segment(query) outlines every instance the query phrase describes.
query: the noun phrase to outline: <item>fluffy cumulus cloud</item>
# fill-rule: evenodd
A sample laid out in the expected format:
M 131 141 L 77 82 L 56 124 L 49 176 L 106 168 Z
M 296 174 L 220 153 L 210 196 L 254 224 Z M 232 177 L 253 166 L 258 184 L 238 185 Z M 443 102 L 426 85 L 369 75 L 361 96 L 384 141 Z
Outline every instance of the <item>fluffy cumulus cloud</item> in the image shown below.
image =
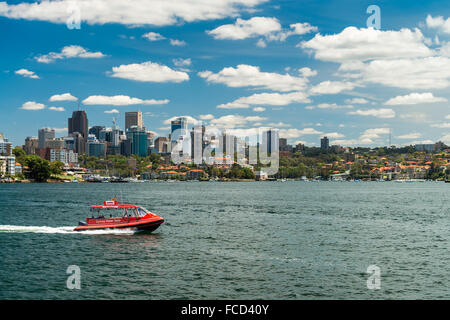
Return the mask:
M 401 29 L 400 31 L 383 31 L 370 28 L 366 29 L 359 29 L 355 27 L 347 27 L 340 34 L 326 35 L 316 34 L 314 38 L 308 41 L 304 41 L 299 44 L 300 47 L 313 53 L 315 58 L 320 60 L 337 62 L 356 61 L 363 61 L 387 58 L 391 59 L 398 58 L 410 58 L 431 56 L 432 52 L 424 43 L 424 37 L 420 30 Z
M 169 125 L 172 123 L 170 122 L 180 117 L 182 117 L 186 119 L 188 124 L 194 124 L 192 125 L 199 123 L 199 121 L 193 117 L 191 116 L 186 115 L 182 116 L 175 116 L 170 118 L 163 121 L 164 124 Z
M 385 105 L 389 105 L 393 106 L 398 105 L 408 105 L 425 104 L 442 102 L 446 102 L 449 101 L 445 98 L 437 97 L 435 97 L 432 93 L 429 92 L 425 93 L 412 93 L 407 95 L 394 97 L 385 102 Z
M 247 116 L 247 117 L 240 115 L 226 115 L 218 118 L 215 118 L 210 121 L 210 125 L 213 127 L 220 128 L 226 128 L 230 129 L 239 127 L 246 126 L 250 123 L 254 123 L 266 120 L 268 119 L 264 117 L 254 116 Z
M 183 21 L 188 22 L 219 19 L 236 16 L 243 10 L 253 8 L 267 0 L 227 0 L 203 1 L 179 0 L 175 1 L 159 0 L 135 0 L 131 1 L 115 0 L 79 0 L 75 2 L 76 9 L 80 9 L 81 23 L 96 24 L 117 23 L 127 25 L 153 25 L 160 26 L 177 24 Z M 48 21 L 53 23 L 66 24 L 68 17 L 67 9 L 74 6 L 74 0 L 45 0 L 40 2 L 30 3 L 24 2 L 17 4 L 9 4 L 0 1 L 0 16 L 17 19 Z
M 35 72 L 25 69 L 20 69 L 15 71 L 15 74 L 20 75 L 27 78 L 38 79 L 39 79 L 39 76 L 35 74 Z
M 337 94 L 342 92 L 345 91 L 353 90 L 358 84 L 350 82 L 335 81 L 331 81 L 327 80 L 327 81 L 320 82 L 320 83 L 314 86 L 310 89 L 310 93 L 314 95 L 329 94 Z
M 422 135 L 420 133 L 414 132 L 415 133 L 411 133 L 398 136 L 395 138 L 402 139 L 417 139 L 421 137 Z
M 274 91 L 280 91 L 284 92 L 291 91 L 297 91 L 304 90 L 308 81 L 306 77 L 297 77 L 287 74 L 283 74 L 267 72 L 262 72 L 258 66 L 254 66 L 241 64 L 235 68 L 231 67 L 224 68 L 220 72 L 216 73 L 209 71 L 198 72 L 198 75 L 210 83 L 222 83 L 230 87 L 253 87 L 257 89 L 266 89 Z
M 112 110 L 108 110 L 104 111 L 104 113 L 109 114 L 116 114 L 120 113 L 119 110 L 115 109 L 110 109 Z
M 372 129 L 368 129 L 363 132 L 357 139 L 337 140 L 332 141 L 332 144 L 343 145 L 353 146 L 364 145 L 370 145 L 376 143 L 374 142 L 383 143 L 383 137 L 380 135 L 386 135 L 390 133 L 390 129 L 388 128 L 374 128 Z
M 49 107 L 49 110 L 60 112 L 64 112 L 65 110 L 65 108 L 61 107 L 55 107 L 51 106 L 53 107 Z
M 166 104 L 170 101 L 166 99 L 160 100 L 151 99 L 149 100 L 144 100 L 137 98 L 121 95 L 111 96 L 93 95 L 83 100 L 83 105 L 106 105 L 121 106 L 136 105 L 140 104 L 145 105 Z
M 79 99 L 68 93 L 63 93 L 65 94 L 60 94 L 54 95 L 49 98 L 49 101 L 55 102 L 56 101 L 76 101 Z
M 238 18 L 234 24 L 230 24 L 224 25 L 218 27 L 213 30 L 207 31 L 208 34 L 212 36 L 216 39 L 241 40 L 248 38 L 261 36 L 269 34 L 274 32 L 281 31 L 281 25 L 276 18 L 264 17 L 254 17 L 246 21 L 245 19 Z
M 387 119 L 390 118 L 394 118 L 396 114 L 394 110 L 386 108 L 383 108 L 379 109 L 369 109 L 361 110 L 363 109 L 348 112 L 349 115 L 370 116 L 376 117 L 379 118 L 383 118 Z
M 232 102 L 224 104 L 218 105 L 217 108 L 222 109 L 245 109 L 250 108 L 251 105 L 266 105 L 281 106 L 288 105 L 294 103 L 309 103 L 310 101 L 305 93 L 301 92 L 293 92 L 284 94 L 280 93 L 264 93 L 254 94 L 247 97 L 243 97 L 239 98 Z
M 110 76 L 112 77 L 125 79 L 144 82 L 181 82 L 189 80 L 189 76 L 186 72 L 174 70 L 167 66 L 149 61 L 138 64 L 121 65 L 117 67 L 113 67 Z
M 429 14 L 426 19 L 426 24 L 428 28 L 434 28 L 439 30 L 443 32 L 444 33 L 450 34 L 450 18 L 445 19 L 441 16 L 433 17 Z
M 76 45 L 69 45 L 71 46 L 66 46 L 62 48 L 61 52 L 53 52 L 35 57 L 36 61 L 43 63 L 50 63 L 60 59 L 77 58 L 101 58 L 106 56 L 101 52 L 91 52 L 84 48 L 80 46 Z
M 21 109 L 25 110 L 29 110 L 33 111 L 45 109 L 45 105 L 43 104 L 32 101 L 28 101 L 22 105 Z
M 324 133 L 313 128 L 307 128 L 301 129 L 291 128 L 289 129 L 280 129 L 279 132 L 279 136 L 285 138 L 289 139 L 296 138 L 306 135 L 320 135 Z
M 166 39 L 165 37 L 158 33 L 153 32 L 150 32 L 143 34 L 142 37 L 145 38 L 150 41 L 157 41 Z

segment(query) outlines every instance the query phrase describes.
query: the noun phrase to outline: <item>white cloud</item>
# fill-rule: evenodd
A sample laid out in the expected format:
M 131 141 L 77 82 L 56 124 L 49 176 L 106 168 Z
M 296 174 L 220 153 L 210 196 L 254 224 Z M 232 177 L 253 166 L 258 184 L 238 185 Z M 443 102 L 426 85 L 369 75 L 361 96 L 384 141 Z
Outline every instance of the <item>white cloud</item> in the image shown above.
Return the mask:
M 359 73 L 355 74 L 360 77 L 366 82 L 381 84 L 390 87 L 404 88 L 413 90 L 436 89 L 448 88 L 450 85 L 450 58 L 441 56 L 409 59 L 385 60 L 378 60 L 372 61 L 366 64 L 360 64 L 358 68 L 356 67 L 353 69 Z
M 447 129 L 450 128 L 450 123 L 447 122 L 445 123 L 432 124 L 429 126 L 443 129 Z
M 331 139 L 336 139 L 345 137 L 346 136 L 342 134 L 337 132 L 333 132 L 329 133 L 326 133 L 323 135 Z
M 432 28 L 438 29 L 443 32 L 449 34 L 450 34 L 450 17 L 445 20 L 442 16 L 432 17 L 431 15 L 427 15 L 426 21 L 427 27 Z
M 77 45 L 71 45 L 69 46 L 64 46 L 60 53 L 53 52 L 35 57 L 38 62 L 45 63 L 50 63 L 55 61 L 59 59 L 78 58 L 101 58 L 106 56 L 100 52 L 90 52 L 82 47 Z
M 286 123 L 280 122 L 276 123 L 268 123 L 268 125 L 274 128 L 289 127 L 291 127 L 291 125 Z
M 63 112 L 66 110 L 62 107 L 49 107 L 49 110 L 51 110 L 59 112 Z
M 206 115 L 201 115 L 198 117 L 202 120 L 210 120 L 214 119 L 214 116 L 211 114 L 204 114 Z
M 35 79 L 39 79 L 39 76 L 37 75 L 32 71 L 25 69 L 20 69 L 15 71 L 15 74 L 22 75 L 24 77 Z
M 266 110 L 264 107 L 255 107 L 254 106 L 253 111 L 258 112 L 262 112 Z
M 109 114 L 115 114 L 120 113 L 119 110 L 115 109 L 111 109 L 113 110 L 108 110 L 104 111 L 104 113 Z
M 371 116 L 379 118 L 394 118 L 395 116 L 395 112 L 391 109 L 382 108 L 381 109 L 377 109 L 357 110 L 349 112 L 348 113 L 348 114 L 353 115 L 367 116 Z
M 178 71 L 171 69 L 170 67 L 149 61 L 138 64 L 121 65 L 117 67 L 113 67 L 112 70 L 111 77 L 120 78 L 138 81 L 147 82 L 180 82 L 189 80 L 189 76 L 186 72 Z
M 172 60 L 174 65 L 178 67 L 190 66 L 192 63 L 192 62 L 190 58 L 185 59 L 179 58 Z
M 227 0 L 203 1 L 179 0 L 175 1 L 159 0 L 135 0 L 131 2 L 120 0 L 79 0 L 75 2 L 81 11 L 81 23 L 98 24 L 116 23 L 127 25 L 153 25 L 157 26 L 174 25 L 184 21 L 189 22 L 220 19 L 237 16 L 241 11 L 253 8 L 267 0 Z M 65 25 L 69 15 L 66 10 L 73 4 L 73 0 L 49 0 L 31 3 L 22 2 L 16 5 L 12 5 L 0 1 L 0 16 L 16 19 L 47 21 Z
M 55 133 L 66 133 L 68 130 L 68 128 L 49 128 L 55 131 Z
M 285 138 L 289 139 L 293 138 L 297 138 L 304 135 L 319 135 L 324 133 L 313 128 L 308 128 L 300 129 L 292 128 L 290 129 L 283 129 L 279 130 L 279 136 Z
M 326 35 L 316 34 L 314 38 L 308 41 L 301 42 L 298 46 L 310 51 L 314 53 L 315 58 L 320 60 L 337 62 L 356 61 L 364 61 L 376 59 L 387 59 L 404 58 L 427 57 L 434 53 L 424 43 L 425 38 L 418 28 L 413 31 L 406 29 L 402 29 L 399 31 L 384 31 L 371 28 L 365 29 L 366 28 L 347 27 L 341 33 L 330 35 Z
M 310 77 L 315 76 L 317 75 L 317 71 L 315 70 L 313 70 L 308 67 L 304 67 L 298 70 L 301 75 L 305 77 Z
M 398 105 L 408 105 L 423 104 L 430 103 L 447 102 L 447 98 L 435 97 L 432 93 L 429 92 L 425 93 L 412 93 L 407 95 L 401 96 L 397 96 L 388 100 L 385 104 L 385 105 L 389 105 L 393 106 Z
M 233 129 L 231 128 L 241 127 L 246 125 L 250 122 L 258 122 L 263 121 L 268 119 L 264 117 L 254 116 L 245 117 L 240 115 L 227 115 L 214 119 L 212 119 L 210 123 L 212 127 L 224 128 L 228 128 Z
M 408 133 L 410 134 L 401 135 L 396 137 L 396 138 L 401 139 L 417 139 L 421 137 L 423 135 L 419 133 Z
M 122 106 L 135 105 L 140 104 L 145 105 L 166 104 L 170 101 L 168 99 L 160 100 L 151 99 L 149 100 L 144 100 L 137 98 L 121 95 L 111 96 L 93 95 L 83 100 L 83 105 L 105 105 Z
M 310 101 L 307 95 L 301 92 L 294 92 L 285 94 L 275 93 L 264 93 L 254 94 L 250 96 L 246 97 L 242 97 L 232 102 L 226 104 L 222 104 L 216 107 L 222 109 L 245 109 L 250 107 L 250 105 L 271 105 L 282 106 L 287 105 L 293 103 L 309 103 Z
M 354 83 L 350 82 L 332 81 L 327 80 L 320 83 L 314 86 L 310 89 L 310 93 L 313 94 L 337 94 L 342 92 L 345 91 L 353 90 L 358 85 Z
M 56 101 L 76 101 L 79 99 L 73 96 L 69 93 L 63 93 L 65 94 L 60 94 L 54 95 L 49 98 L 49 101 L 55 102 Z
M 170 44 L 173 46 L 185 46 L 186 44 L 186 42 L 182 40 L 172 39 L 170 39 Z
M 346 103 L 351 104 L 365 104 L 369 103 L 369 101 L 363 98 L 351 98 L 353 99 L 349 99 L 345 100 Z
M 281 26 L 276 18 L 262 17 L 253 17 L 252 19 L 246 20 L 238 18 L 234 24 L 230 24 L 224 25 L 218 27 L 213 30 L 207 31 L 208 34 L 212 36 L 216 39 L 242 40 L 243 39 L 265 35 L 277 31 L 281 31 Z
M 26 110 L 33 110 L 33 111 L 37 110 L 41 110 L 45 108 L 45 105 L 40 103 L 37 103 L 33 101 L 28 101 L 22 105 L 21 109 Z
M 230 87 L 254 87 L 257 89 L 265 89 L 284 92 L 291 91 L 299 91 L 304 89 L 308 81 L 306 78 L 292 76 L 288 74 L 282 74 L 266 72 L 262 72 L 258 66 L 254 66 L 241 64 L 235 68 L 231 67 L 224 68 L 220 72 L 216 73 L 209 71 L 198 72 L 199 77 L 205 78 L 207 82 L 214 83 L 222 83 Z
M 289 29 L 283 29 L 277 18 L 272 17 L 253 17 L 247 20 L 239 18 L 232 24 L 223 25 L 218 27 L 213 30 L 207 31 L 207 33 L 216 39 L 239 40 L 264 36 L 266 41 L 285 41 L 287 37 L 294 35 L 301 35 L 317 31 L 317 27 L 312 26 L 308 23 L 299 23 L 291 24 Z M 265 48 L 267 43 L 262 39 L 258 39 L 257 46 Z
M 150 41 L 157 41 L 166 39 L 165 37 L 158 33 L 153 32 L 150 32 L 143 34 L 142 37 L 145 38 Z

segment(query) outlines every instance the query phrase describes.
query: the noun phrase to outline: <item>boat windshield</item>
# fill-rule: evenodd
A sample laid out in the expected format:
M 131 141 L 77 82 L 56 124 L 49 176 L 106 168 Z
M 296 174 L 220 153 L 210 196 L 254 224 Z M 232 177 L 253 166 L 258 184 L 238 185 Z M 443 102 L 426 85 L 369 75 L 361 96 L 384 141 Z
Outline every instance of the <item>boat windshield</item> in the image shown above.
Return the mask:
M 147 214 L 147 210 L 145 208 L 139 207 L 137 209 L 138 215 L 139 217 L 143 217 Z

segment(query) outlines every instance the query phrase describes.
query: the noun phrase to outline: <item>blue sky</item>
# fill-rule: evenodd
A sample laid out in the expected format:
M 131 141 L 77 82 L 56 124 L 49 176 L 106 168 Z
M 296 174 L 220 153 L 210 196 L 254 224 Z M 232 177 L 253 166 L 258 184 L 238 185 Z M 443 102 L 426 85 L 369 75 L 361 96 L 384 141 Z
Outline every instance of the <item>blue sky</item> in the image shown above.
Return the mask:
M 168 135 L 168 118 L 187 115 L 214 127 L 231 129 L 241 134 L 258 127 L 277 127 L 290 143 L 303 142 L 309 145 L 318 145 L 320 137 L 328 135 L 331 141 L 346 146 L 369 146 L 386 145 L 390 129 L 393 144 L 400 145 L 441 140 L 450 144 L 450 112 L 448 107 L 450 80 L 450 5 L 445 1 L 309 1 L 219 0 L 208 4 L 183 1 L 137 0 L 121 7 L 124 1 L 110 0 L 104 8 L 93 7 L 90 1 L 44 1 L 32 9 L 33 2 L 15 1 L 0 2 L 0 23 L 2 50 L 0 62 L 0 131 L 16 145 L 21 145 L 27 136 L 36 136 L 38 128 L 47 127 L 57 128 L 60 136 L 67 134 L 67 119 L 78 106 L 87 111 L 90 125 L 111 126 L 114 116 L 123 127 L 125 111 L 143 111 L 145 127 L 162 135 Z M 367 6 L 379 5 L 381 16 L 381 30 L 367 29 Z M 81 29 L 68 29 L 66 21 L 76 10 L 80 9 Z M 104 113 L 112 110 L 120 113 Z

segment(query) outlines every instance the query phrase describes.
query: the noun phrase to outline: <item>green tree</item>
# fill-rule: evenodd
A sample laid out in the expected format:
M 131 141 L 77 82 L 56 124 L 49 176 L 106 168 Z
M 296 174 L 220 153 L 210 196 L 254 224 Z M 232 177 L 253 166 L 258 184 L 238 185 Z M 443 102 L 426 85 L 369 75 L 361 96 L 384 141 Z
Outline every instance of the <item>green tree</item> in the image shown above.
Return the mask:
M 22 163 L 27 155 L 26 154 L 24 150 L 20 147 L 15 147 L 12 151 L 12 152 L 16 158 L 16 161 L 22 164 Z
M 36 155 L 29 155 L 24 158 L 24 164 L 29 168 L 25 172 L 26 177 L 33 180 L 37 182 L 46 182 L 48 178 L 50 178 L 51 173 L 49 161 L 43 159 Z
M 51 174 L 56 175 L 62 174 L 61 173 L 64 167 L 64 163 L 60 161 L 54 161 L 50 163 L 50 170 Z

